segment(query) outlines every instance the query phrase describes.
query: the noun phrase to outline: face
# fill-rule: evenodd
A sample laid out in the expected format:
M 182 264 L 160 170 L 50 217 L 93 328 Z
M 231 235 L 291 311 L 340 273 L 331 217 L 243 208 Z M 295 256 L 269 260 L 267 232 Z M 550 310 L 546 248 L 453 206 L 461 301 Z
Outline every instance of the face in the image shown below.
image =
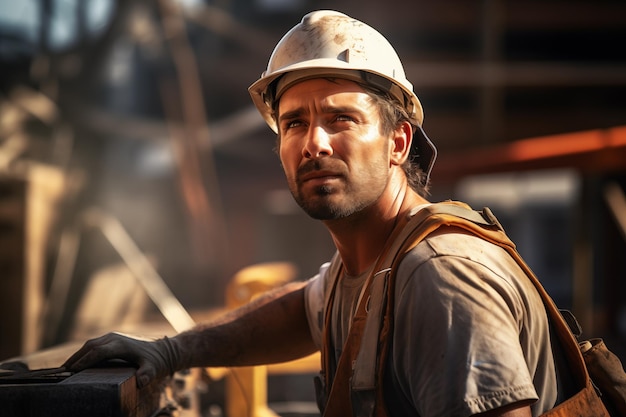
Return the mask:
M 322 220 L 333 220 L 347 217 L 373 204 L 379 199 L 388 183 L 390 168 L 390 155 L 391 139 L 381 134 L 379 113 L 371 98 L 358 84 L 345 80 L 312 79 L 301 82 L 291 87 L 282 95 L 278 107 L 278 126 L 280 135 L 279 154 L 291 192 L 297 202 L 311 217 Z

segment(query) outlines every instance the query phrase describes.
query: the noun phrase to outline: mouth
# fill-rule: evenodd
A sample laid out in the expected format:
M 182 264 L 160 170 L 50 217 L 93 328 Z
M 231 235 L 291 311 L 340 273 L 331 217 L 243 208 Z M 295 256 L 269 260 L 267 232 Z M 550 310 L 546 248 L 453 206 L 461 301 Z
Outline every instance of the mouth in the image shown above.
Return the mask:
M 330 171 L 325 171 L 313 171 L 305 174 L 300 177 L 299 181 L 301 184 L 308 183 L 322 183 L 338 179 L 342 176 L 339 173 Z

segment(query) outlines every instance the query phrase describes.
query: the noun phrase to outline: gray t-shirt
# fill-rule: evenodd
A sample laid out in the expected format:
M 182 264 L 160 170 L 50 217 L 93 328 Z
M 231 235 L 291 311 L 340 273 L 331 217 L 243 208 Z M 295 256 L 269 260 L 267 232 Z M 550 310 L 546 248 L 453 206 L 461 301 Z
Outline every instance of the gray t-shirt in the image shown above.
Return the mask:
M 516 263 L 503 249 L 477 237 L 462 233 L 448 233 L 429 237 L 414 248 L 401 262 L 396 279 L 393 338 L 385 377 L 385 399 L 391 416 L 417 415 L 425 417 L 442 416 L 468 416 L 522 400 L 536 400 L 531 409 L 535 416 L 553 407 L 557 397 L 556 377 L 551 348 L 547 315 L 541 299 L 533 285 Z M 332 309 L 334 327 L 331 331 L 338 358 L 366 274 L 360 277 L 341 277 L 334 300 L 342 300 Z M 318 275 L 310 280 L 306 289 L 307 311 L 312 337 L 321 349 L 324 295 L 328 281 L 326 263 Z

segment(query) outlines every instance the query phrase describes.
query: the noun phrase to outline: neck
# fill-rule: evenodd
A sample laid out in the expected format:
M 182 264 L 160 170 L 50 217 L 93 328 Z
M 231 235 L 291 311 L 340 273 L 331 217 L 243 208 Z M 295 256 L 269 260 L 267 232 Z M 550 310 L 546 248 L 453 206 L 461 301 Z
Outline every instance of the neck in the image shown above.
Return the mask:
M 428 201 L 418 195 L 406 185 L 399 190 L 383 194 L 376 203 L 360 212 L 354 214 L 347 218 L 324 222 L 329 231 L 342 259 L 346 272 L 350 275 L 358 275 L 367 270 L 377 259 L 385 246 L 387 241 L 402 218 L 407 218 L 411 209 L 419 205 L 428 203 Z

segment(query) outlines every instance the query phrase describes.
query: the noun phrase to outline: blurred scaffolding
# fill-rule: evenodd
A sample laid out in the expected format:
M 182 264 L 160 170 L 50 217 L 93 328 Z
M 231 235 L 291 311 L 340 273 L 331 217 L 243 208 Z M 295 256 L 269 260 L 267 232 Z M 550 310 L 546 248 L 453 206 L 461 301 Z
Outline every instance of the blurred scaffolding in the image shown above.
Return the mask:
M 108 330 L 164 317 L 175 330 L 181 330 L 193 321 L 180 311 L 223 310 L 226 286 L 235 272 L 247 265 L 288 256 L 294 242 L 303 233 L 313 246 L 293 260 L 310 273 L 332 253 L 331 243 L 321 226 L 306 218 L 285 195 L 280 169 L 272 150 L 274 140 L 251 105 L 241 106 L 228 97 L 213 95 L 204 73 L 228 58 L 230 42 L 237 53 L 254 51 L 259 57 L 271 49 L 274 38 L 235 19 L 229 10 L 196 2 L 158 1 L 117 1 L 65 2 L 32 0 L 18 6 L 0 1 L 0 15 L 2 74 L 0 104 L 0 167 L 2 174 L 1 212 L 3 220 L 0 324 L 2 329 L 1 358 L 29 353 L 70 340 L 81 340 Z M 241 79 L 233 96 L 245 96 L 248 79 Z M 251 147 L 241 140 L 252 135 Z

